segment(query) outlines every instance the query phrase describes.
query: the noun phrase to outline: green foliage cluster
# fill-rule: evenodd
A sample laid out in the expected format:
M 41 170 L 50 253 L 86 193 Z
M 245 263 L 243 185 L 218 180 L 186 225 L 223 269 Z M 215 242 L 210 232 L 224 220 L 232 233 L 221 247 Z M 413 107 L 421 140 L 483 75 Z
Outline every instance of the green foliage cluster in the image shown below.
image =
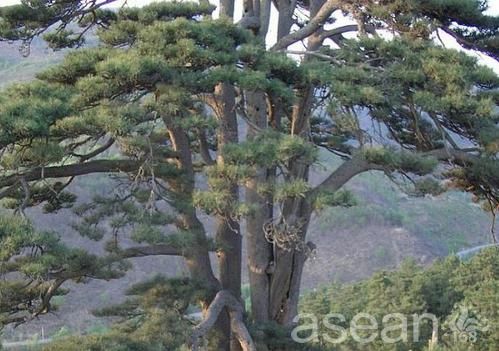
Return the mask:
M 478 65 L 476 59 L 456 50 L 448 50 L 421 40 L 410 40 L 399 38 L 389 41 L 378 38 L 366 38 L 347 42 L 343 49 L 331 52 L 342 64 L 330 73 L 333 96 L 330 105 L 330 110 L 333 115 L 348 116 L 354 108 L 362 107 L 368 110 L 374 119 L 384 123 L 388 128 L 392 138 L 404 146 L 411 146 L 421 149 L 434 148 L 445 141 L 444 128 L 475 140 L 480 140 L 480 133 L 487 134 L 494 130 L 499 117 L 495 108 L 494 96 L 498 92 L 485 92 L 489 89 L 496 89 L 499 85 L 498 77 L 491 69 Z
M 100 223 L 106 219 L 114 232 L 125 229 L 130 226 L 135 226 L 132 237 L 136 236 L 137 242 L 146 242 L 157 243 L 166 240 L 158 231 L 157 227 L 162 227 L 172 223 L 174 219 L 171 215 L 162 211 L 152 208 L 148 210 L 131 200 L 122 198 L 116 195 L 111 197 L 103 196 L 95 196 L 92 202 L 80 205 L 73 209 L 75 213 L 83 219 L 73 226 L 84 235 L 94 240 L 99 240 L 103 238 L 105 230 L 99 227 Z M 151 193 L 137 192 L 136 199 L 140 200 L 144 203 L 150 202 Z M 148 233 L 147 236 L 142 235 L 143 232 Z
M 435 158 L 417 154 L 412 152 L 402 151 L 386 148 L 368 148 L 362 151 L 363 156 L 368 162 L 384 166 L 392 170 L 399 170 L 414 173 L 418 175 L 424 175 L 433 171 L 439 162 Z
M 290 167 L 297 161 L 312 165 L 317 159 L 317 150 L 315 146 L 299 137 L 285 134 L 274 131 L 267 131 L 258 134 L 255 138 L 234 144 L 228 144 L 222 151 L 224 158 L 224 164 L 207 167 L 206 173 L 210 189 L 205 191 L 197 191 L 194 200 L 195 204 L 209 213 L 230 213 L 236 218 L 249 214 L 255 209 L 243 203 L 230 203 L 231 189 L 226 185 L 230 182 L 243 185 L 254 176 L 261 167 L 277 167 L 288 182 L 283 183 L 276 180 L 263 181 L 258 184 L 258 192 L 264 196 L 272 195 L 276 202 L 281 202 L 290 198 L 304 197 L 310 189 L 309 184 L 302 179 L 290 179 Z
M 322 350 L 425 350 L 431 337 L 433 325 L 427 319 L 420 327 L 420 342 L 414 342 L 412 333 L 413 313 L 421 316 L 425 313 L 432 313 L 438 318 L 440 347 L 446 350 L 470 349 L 488 351 L 496 350 L 499 345 L 498 323 L 499 317 L 497 308 L 498 300 L 497 290 L 499 286 L 499 251 L 495 248 L 485 250 L 468 261 L 462 262 L 456 256 L 434 263 L 431 267 L 424 269 L 409 261 L 404 264 L 399 270 L 391 272 L 379 272 L 368 280 L 348 285 L 334 284 L 306 294 L 301 301 L 301 312 L 316 314 L 320 321 L 327 313 L 339 313 L 345 316 L 346 320 L 341 326 L 348 330 L 351 319 L 358 313 L 362 312 L 372 314 L 380 324 L 383 317 L 390 313 L 402 313 L 409 318 L 409 334 L 408 341 L 394 344 L 383 344 L 379 338 L 375 342 L 364 345 L 357 343 L 349 337 L 343 344 L 334 346 L 321 337 L 325 333 L 333 338 L 334 331 L 326 329 L 322 323 L 319 330 L 319 338 L 315 344 Z M 479 323 L 488 324 L 488 329 L 477 330 L 475 343 L 463 338 L 455 339 L 451 327 L 452 323 L 456 323 L 455 318 L 462 312 L 461 308 L 470 309 L 466 318 L 480 318 Z M 336 325 L 342 324 L 335 320 Z
M 112 256 L 100 257 L 77 248 L 69 248 L 61 242 L 57 233 L 36 231 L 27 220 L 19 216 L 8 216 L 3 213 L 0 217 L 0 288 L 0 327 L 6 324 L 11 323 L 13 319 L 20 321 L 24 318 L 32 318 L 50 307 L 50 301 L 45 299 L 49 287 L 53 285 L 57 289 L 51 292 L 52 296 L 64 294 L 65 290 L 59 288 L 58 282 L 62 279 L 73 279 L 80 281 L 85 277 L 91 277 L 103 279 L 111 279 L 121 277 L 128 267 L 127 263 L 123 262 Z M 12 277 L 13 272 L 17 275 Z
M 463 36 L 462 45 L 471 48 L 487 50 L 497 57 L 498 52 L 497 37 L 499 25 L 497 17 L 482 14 L 488 7 L 487 1 L 479 0 L 427 0 L 423 1 L 411 0 L 389 0 L 379 4 L 368 4 L 364 11 L 373 17 L 371 22 L 376 23 L 377 19 L 384 21 L 400 31 L 411 37 L 420 37 L 429 38 L 432 27 L 440 26 L 447 27 L 458 26 L 462 28 L 459 32 Z M 474 27 L 474 31 L 467 27 Z M 363 3 L 359 1 L 358 6 Z
M 191 306 L 195 306 L 201 294 L 205 293 L 202 286 L 188 279 L 176 278 L 171 280 L 161 276 L 155 276 L 149 280 L 132 286 L 126 292 L 128 298 L 124 303 L 99 310 L 94 313 L 99 316 L 111 316 L 118 320 L 110 330 L 99 335 L 91 335 L 77 338 L 61 339 L 43 349 L 47 351 L 71 350 L 94 351 L 106 351 L 110 350 L 123 351 L 156 351 L 163 350 L 182 351 L 187 350 L 186 341 L 190 334 L 193 324 L 187 315 Z
M 492 69 L 478 65 L 476 59 L 456 50 L 448 50 L 420 38 L 410 38 L 402 36 L 389 41 L 376 37 L 364 37 L 357 40 L 346 41 L 340 50 L 323 49 L 325 53 L 335 60 L 327 76 L 327 95 L 329 117 L 321 115 L 312 120 L 315 143 L 350 154 L 353 140 L 363 147 L 364 156 L 368 161 L 386 166 L 391 171 L 397 170 L 422 175 L 434 171 L 437 161 L 424 152 L 447 147 L 459 149 L 461 141 L 456 135 L 463 137 L 478 146 L 480 160 L 460 170 L 453 170 L 443 175 L 454 180 L 455 187 L 474 192 L 478 199 L 494 203 L 498 195 L 495 190 L 498 184 L 495 176 L 497 169 L 497 124 L 499 120 L 497 105 L 499 79 Z M 366 132 L 365 127 L 361 127 L 361 120 L 366 113 L 373 119 L 372 131 Z M 382 139 L 387 137 L 397 144 L 397 149 L 388 142 L 377 142 L 374 148 L 369 148 L 378 135 Z M 438 189 L 426 182 L 419 189 L 437 193 Z

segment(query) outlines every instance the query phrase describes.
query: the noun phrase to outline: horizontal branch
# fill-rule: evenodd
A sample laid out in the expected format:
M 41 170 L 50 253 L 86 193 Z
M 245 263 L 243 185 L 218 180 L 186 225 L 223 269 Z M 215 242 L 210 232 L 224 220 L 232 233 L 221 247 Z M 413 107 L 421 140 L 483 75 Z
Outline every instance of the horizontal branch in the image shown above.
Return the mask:
M 468 40 L 451 29 L 447 26 L 443 26 L 445 27 L 441 27 L 442 30 L 456 40 L 459 45 L 466 49 L 479 51 L 489 56 L 495 60 L 499 62 L 499 54 L 492 49 L 482 46 L 476 44 Z
M 92 151 L 87 154 L 81 154 L 83 155 L 75 154 L 73 155 L 80 158 L 80 162 L 83 162 L 95 157 L 107 150 L 114 144 L 115 140 L 114 138 L 109 138 L 108 141 L 101 146 Z
M 293 55 L 306 55 L 316 57 L 324 60 L 329 61 L 337 65 L 342 65 L 342 62 L 341 62 L 332 56 L 321 53 L 317 51 L 310 51 L 290 50 L 285 50 L 281 52 Z
M 464 149 L 444 148 L 428 151 L 425 155 L 436 157 L 435 158 L 440 161 L 444 161 L 449 160 L 454 162 L 459 165 L 463 166 L 467 164 L 471 164 L 477 161 L 478 156 L 470 152 L 477 152 L 477 149 Z
M 142 164 L 140 161 L 134 160 L 120 159 L 122 160 L 96 160 L 83 163 L 72 164 L 60 166 L 44 167 L 38 167 L 28 171 L 0 178 L 0 189 L 7 187 L 12 187 L 23 179 L 28 182 L 44 179 L 72 177 L 77 176 L 95 173 L 128 172 L 139 169 Z M 4 196 L 9 195 L 9 192 L 3 191 L 0 193 Z
M 124 258 L 130 258 L 150 256 L 157 256 L 161 255 L 168 256 L 181 256 L 183 255 L 182 251 L 177 248 L 170 245 L 164 244 L 159 244 L 155 245 L 143 246 L 131 247 L 127 248 L 122 251 L 121 254 Z
M 355 156 L 342 164 L 334 171 L 321 183 L 309 192 L 309 197 L 312 198 L 322 191 L 334 192 L 338 190 L 348 182 L 352 178 L 361 173 L 373 170 L 384 171 L 388 170 L 385 166 L 378 164 L 370 163 L 361 156 Z M 478 156 L 469 152 L 475 152 L 475 149 L 465 150 L 461 150 L 450 148 L 440 148 L 421 154 L 424 156 L 430 156 L 435 158 L 440 161 L 452 161 L 458 165 L 463 166 L 476 162 Z
M 322 41 L 328 38 L 337 36 L 350 32 L 358 31 L 360 27 L 356 24 L 351 24 L 353 25 L 347 25 L 336 28 L 329 30 L 323 31 L 320 36 L 321 40 Z M 366 32 L 373 34 L 375 33 L 375 27 L 372 25 L 366 25 L 365 28 Z

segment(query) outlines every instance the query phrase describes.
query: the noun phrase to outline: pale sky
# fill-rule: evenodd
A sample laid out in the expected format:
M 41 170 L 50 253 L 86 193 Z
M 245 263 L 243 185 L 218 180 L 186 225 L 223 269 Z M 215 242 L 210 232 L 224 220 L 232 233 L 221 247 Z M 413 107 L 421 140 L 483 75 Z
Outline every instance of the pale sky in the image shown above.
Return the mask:
M 276 40 L 277 27 L 276 18 L 276 9 L 272 6 L 271 24 L 267 38 L 267 45 L 272 45 Z M 484 54 L 467 51 L 471 54 L 478 57 L 480 62 L 490 67 L 499 75 L 499 63 Z M 110 7 L 114 7 L 121 6 L 126 1 L 128 5 L 132 7 L 145 5 L 158 0 L 118 0 L 110 5 Z M 441 33 L 444 42 L 446 47 L 451 48 L 461 49 L 459 45 L 455 41 L 455 40 L 445 33 Z M 499 16 L 499 0 L 488 0 L 489 6 L 488 14 Z M 235 20 L 238 21 L 242 13 L 242 0 L 236 0 L 235 7 Z M 0 0 L 0 6 L 5 6 L 20 3 L 20 0 Z M 218 4 L 218 0 L 210 0 L 213 4 Z M 214 16 L 217 15 L 215 10 Z
M 499 15 L 499 1 L 497 0 L 489 0 L 489 6 L 490 8 L 488 12 L 491 14 Z M 127 1 L 129 6 L 142 6 L 149 3 L 153 2 L 158 0 L 129 0 Z M 20 3 L 20 0 L 0 0 L 0 6 L 4 6 L 9 5 Z M 124 1 L 125 0 L 118 0 L 117 2 L 112 5 L 113 6 L 121 5 Z M 217 1 L 210 0 L 210 1 L 215 3 Z M 236 1 L 237 3 L 241 3 L 241 1 Z
M 499 15 L 499 1 L 497 0 L 489 0 L 489 6 L 490 8 L 488 12 L 491 14 Z M 128 5 L 131 6 L 142 6 L 149 3 L 153 2 L 158 0 L 128 0 Z M 9 5 L 20 3 L 20 0 L 0 0 L 0 6 L 4 6 Z M 116 4 L 121 4 L 125 1 L 123 0 L 118 0 L 117 2 L 112 5 L 116 7 Z M 210 0 L 212 2 L 216 2 L 211 0 Z M 236 0 L 236 2 L 241 2 Z

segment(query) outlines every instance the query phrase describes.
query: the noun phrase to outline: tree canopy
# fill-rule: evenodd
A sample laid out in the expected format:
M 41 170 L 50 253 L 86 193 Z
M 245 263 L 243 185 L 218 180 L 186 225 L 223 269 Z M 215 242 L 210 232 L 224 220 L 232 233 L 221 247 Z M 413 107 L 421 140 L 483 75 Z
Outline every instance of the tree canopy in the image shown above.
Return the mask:
M 160 2 L 139 8 L 103 9 L 109 1 L 25 1 L 20 5 L 0 8 L 0 39 L 21 41 L 26 45 L 41 32 L 53 48 L 78 47 L 93 29 L 100 45 L 69 51 L 62 62 L 40 73 L 33 82 L 14 84 L 0 94 L 0 197 L 11 212 L 0 223 L 1 256 L 0 274 L 8 279 L 1 284 L 0 323 L 24 322 L 50 310 L 50 297 L 63 292 L 63 282 L 88 278 L 113 279 L 124 273 L 129 258 L 170 254 L 184 257 L 190 273 L 190 281 L 158 279 L 136 291 L 125 311 L 134 323 L 127 350 L 140 349 L 143 335 L 158 336 L 157 328 L 185 319 L 184 311 L 188 304 L 199 304 L 205 317 L 183 341 L 166 336 L 151 343 L 160 348 L 189 344 L 195 350 L 211 329 L 219 333 L 214 350 L 284 349 L 269 343 L 275 327 L 289 328 L 297 311 L 303 265 L 316 246 L 305 238 L 312 214 L 325 206 L 352 206 L 352 196 L 342 187 L 357 174 L 379 170 L 395 181 L 410 179 L 419 194 L 441 192 L 448 184 L 469 191 L 492 212 L 499 206 L 499 112 L 499 77 L 468 54 L 444 48 L 433 38 L 442 31 L 451 34 L 462 46 L 498 57 L 497 36 L 499 18 L 485 15 L 486 2 L 473 0 L 420 1 L 276 1 L 278 12 L 278 41 L 269 49 L 265 43 L 270 17 L 270 2 L 245 1 L 243 20 L 233 24 L 233 1 L 221 1 L 219 20 L 211 17 L 214 7 L 206 2 Z M 22 217 L 27 207 L 39 205 L 50 213 L 70 206 L 81 219 L 73 226 L 84 236 L 105 242 L 106 254 L 100 257 L 62 245 L 57 233 L 39 233 Z M 115 188 L 84 204 L 71 193 L 71 183 L 81 175 L 112 174 Z M 337 154 L 344 162 L 317 186 L 309 181 L 309 174 L 321 148 Z M 241 302 L 241 264 L 248 265 L 252 307 L 246 319 Z M 350 15 L 358 24 L 329 28 L 340 14 Z M 216 233 L 209 233 L 200 217 L 202 211 L 216 222 Z M 186 298 L 177 314 L 168 312 L 176 293 Z M 252 338 L 250 324 L 270 326 Z M 306 50 L 293 50 L 289 45 L 306 39 Z M 310 17 L 304 23 L 292 14 L 301 9 Z M 242 238 L 246 239 L 247 257 L 242 258 Z M 122 236 L 134 241 L 137 246 L 123 245 Z M 209 257 L 215 251 L 218 275 Z M 345 39 L 347 32 L 358 32 L 357 39 Z M 117 342 L 112 336 L 102 344 Z

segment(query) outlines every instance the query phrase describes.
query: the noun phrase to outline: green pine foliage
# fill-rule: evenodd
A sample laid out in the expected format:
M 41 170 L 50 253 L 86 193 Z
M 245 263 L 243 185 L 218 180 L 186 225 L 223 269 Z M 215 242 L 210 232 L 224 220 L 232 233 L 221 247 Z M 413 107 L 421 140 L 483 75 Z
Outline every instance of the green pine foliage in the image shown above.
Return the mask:
M 498 299 L 497 290 L 499 282 L 499 270 L 497 266 L 499 255 L 497 248 L 492 248 L 483 251 L 467 261 L 461 261 L 456 257 L 452 256 L 444 260 L 438 261 L 428 268 L 421 268 L 409 260 L 397 271 L 389 272 L 385 271 L 377 273 L 370 279 L 355 284 L 333 284 L 308 293 L 303 298 L 301 304 L 301 313 L 314 313 L 320 321 L 329 313 L 339 313 L 345 316 L 345 322 L 339 324 L 337 319 L 331 322 L 348 330 L 352 319 L 359 312 L 371 314 L 378 322 L 380 331 L 390 324 L 380 324 L 384 316 L 391 313 L 403 313 L 408 319 L 408 340 L 390 344 L 381 342 L 379 336 L 375 342 L 363 345 L 354 341 L 350 334 L 344 343 L 336 345 L 327 342 L 324 333 L 331 337 L 338 337 L 333 330 L 327 329 L 323 323 L 319 324 L 319 338 L 309 346 L 324 350 L 425 350 L 431 337 L 433 325 L 430 320 L 425 320 L 420 327 L 420 335 L 419 342 L 414 342 L 413 335 L 414 314 L 421 316 L 426 313 L 434 314 L 438 319 L 439 350 L 470 350 L 489 351 L 497 349 L 499 345 L 497 324 L 499 320 L 497 307 Z M 470 313 L 464 317 L 480 323 L 477 328 L 487 324 L 488 328 L 477 331 L 476 339 L 470 340 L 461 336 L 455 340 L 452 327 L 456 317 L 463 313 L 463 308 Z M 399 330 L 391 336 L 396 339 L 401 334 Z
M 189 279 L 170 279 L 160 276 L 155 276 L 150 280 L 134 285 L 127 290 L 126 294 L 128 298 L 124 303 L 104 308 L 95 312 L 97 316 L 113 317 L 117 321 L 109 332 L 101 335 L 92 335 L 81 338 L 64 339 L 50 345 L 43 349 L 48 351 L 71 350 L 86 350 L 152 351 L 166 350 L 181 351 L 188 350 L 187 341 L 191 332 L 194 321 L 189 315 L 203 291 L 202 284 L 197 284 Z
M 0 327 L 12 323 L 22 323 L 48 311 L 51 307 L 50 298 L 68 292 L 60 287 L 63 281 L 70 279 L 81 282 L 88 277 L 107 280 L 122 277 L 129 266 L 115 256 L 99 257 L 77 248 L 70 248 L 63 244 L 56 233 L 36 231 L 27 220 L 19 216 L 6 215 L 4 212 L 0 217 L 0 297 Z

